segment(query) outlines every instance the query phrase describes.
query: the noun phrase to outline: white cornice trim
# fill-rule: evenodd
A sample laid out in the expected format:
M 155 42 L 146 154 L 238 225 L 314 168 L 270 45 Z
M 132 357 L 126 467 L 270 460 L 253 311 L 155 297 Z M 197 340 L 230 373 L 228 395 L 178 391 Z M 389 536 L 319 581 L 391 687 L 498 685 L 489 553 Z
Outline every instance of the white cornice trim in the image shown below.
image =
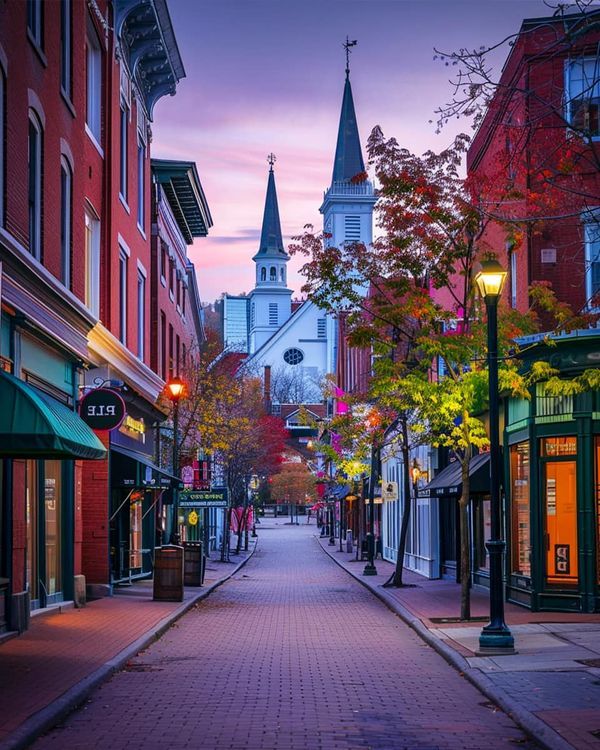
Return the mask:
M 91 358 L 97 365 L 108 364 L 119 372 L 126 383 L 133 389 L 153 404 L 156 402 L 165 385 L 164 381 L 146 365 L 128 350 L 124 346 L 113 334 L 99 322 L 90 332 L 88 336 L 88 344 Z

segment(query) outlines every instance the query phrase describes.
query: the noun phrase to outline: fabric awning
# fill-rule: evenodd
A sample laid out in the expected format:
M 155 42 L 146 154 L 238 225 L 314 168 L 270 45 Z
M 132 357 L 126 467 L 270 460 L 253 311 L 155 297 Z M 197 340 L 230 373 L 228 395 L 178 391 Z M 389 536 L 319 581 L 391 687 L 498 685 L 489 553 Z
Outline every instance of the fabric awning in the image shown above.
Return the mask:
M 173 475 L 156 465 L 147 454 L 118 445 L 111 445 L 111 484 L 115 486 L 166 489 L 183 488 L 183 483 Z
M 462 491 L 461 465 L 459 461 L 455 461 L 440 472 L 425 488 L 419 490 L 419 496 L 448 497 L 452 496 L 456 497 L 461 495 Z M 471 494 L 482 494 L 489 493 L 490 478 L 489 473 L 489 453 L 482 453 L 471 458 L 469 465 L 470 489 Z
M 96 435 L 84 422 L 75 411 L 48 395 L 10 374 L 0 370 L 0 458 L 87 459 L 102 459 L 106 457 L 106 449 Z

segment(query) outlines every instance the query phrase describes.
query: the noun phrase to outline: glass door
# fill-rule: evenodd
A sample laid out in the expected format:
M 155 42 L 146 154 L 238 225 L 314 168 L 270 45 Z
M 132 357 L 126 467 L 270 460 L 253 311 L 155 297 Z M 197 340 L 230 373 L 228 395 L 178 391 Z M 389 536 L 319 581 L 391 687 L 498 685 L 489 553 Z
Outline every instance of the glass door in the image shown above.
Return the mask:
M 37 608 L 39 597 L 39 567 L 38 546 L 39 496 L 39 483 L 38 464 L 36 460 L 28 459 L 26 464 L 26 586 L 29 592 L 32 608 Z
M 54 597 L 62 590 L 61 539 L 62 462 L 54 460 L 44 462 L 44 518 L 45 534 L 44 538 L 45 556 L 45 571 L 44 582 L 47 597 Z
M 546 551 L 546 584 L 550 586 L 576 586 L 578 582 L 577 500 L 576 489 L 576 460 L 563 460 L 555 461 L 549 460 L 544 464 L 544 512 Z

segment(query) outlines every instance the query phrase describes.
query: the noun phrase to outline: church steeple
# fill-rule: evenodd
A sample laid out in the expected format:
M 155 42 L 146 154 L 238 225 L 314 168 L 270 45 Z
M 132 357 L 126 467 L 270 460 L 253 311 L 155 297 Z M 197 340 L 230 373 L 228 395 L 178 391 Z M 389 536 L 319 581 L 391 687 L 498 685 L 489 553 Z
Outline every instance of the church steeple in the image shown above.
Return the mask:
M 283 244 L 273 166 L 276 160 L 275 154 L 270 154 L 268 158 L 268 162 L 270 166 L 268 177 L 268 182 L 260 241 L 259 250 L 254 258 L 283 257 L 288 257 Z
M 344 45 L 346 57 L 345 84 L 338 133 L 332 180 L 332 184 L 338 182 L 347 182 L 357 175 L 365 171 L 365 165 L 363 160 L 350 80 L 350 70 L 349 66 L 350 48 L 357 44 L 356 40 L 350 41 L 348 36 Z

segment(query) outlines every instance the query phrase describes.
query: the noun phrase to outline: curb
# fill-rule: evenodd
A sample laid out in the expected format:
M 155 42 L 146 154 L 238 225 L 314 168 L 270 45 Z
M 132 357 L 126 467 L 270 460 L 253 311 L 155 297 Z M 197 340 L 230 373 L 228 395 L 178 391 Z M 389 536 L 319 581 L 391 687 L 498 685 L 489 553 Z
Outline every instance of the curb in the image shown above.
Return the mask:
M 88 676 L 81 680 L 48 705 L 29 717 L 3 741 L 0 741 L 0 750 L 22 750 L 30 746 L 34 740 L 53 727 L 78 707 L 98 687 L 126 664 L 129 660 L 161 637 L 170 627 L 196 604 L 206 598 L 215 590 L 231 578 L 251 559 L 257 548 L 258 538 L 247 557 L 236 565 L 228 574 L 186 601 L 161 620 L 151 629 L 139 637 Z
M 547 724 L 530 712 L 503 690 L 494 685 L 492 681 L 476 667 L 471 667 L 466 659 L 437 637 L 409 610 L 384 590 L 380 591 L 359 575 L 348 569 L 315 537 L 316 542 L 323 552 L 350 576 L 360 583 L 418 634 L 426 643 L 434 649 L 453 667 L 482 693 L 487 698 L 496 704 L 546 750 L 575 750 L 574 746 L 569 743 Z

